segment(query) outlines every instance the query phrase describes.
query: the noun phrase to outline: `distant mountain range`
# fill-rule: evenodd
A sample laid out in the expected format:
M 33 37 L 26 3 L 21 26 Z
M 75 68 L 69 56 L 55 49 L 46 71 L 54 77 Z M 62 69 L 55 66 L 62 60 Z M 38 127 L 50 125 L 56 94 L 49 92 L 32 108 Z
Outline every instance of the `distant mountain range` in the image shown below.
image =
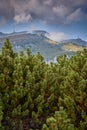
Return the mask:
M 62 41 L 61 43 L 73 43 L 77 45 L 87 47 L 87 42 L 81 39 L 82 38 L 79 38 L 75 39 L 70 39 Z
M 11 41 L 14 51 L 18 52 L 18 53 L 23 50 L 25 53 L 26 49 L 26 48 L 30 48 L 30 49 L 34 55 L 35 54 L 38 52 L 40 52 L 42 56 L 43 56 L 46 61 L 55 59 L 56 56 L 57 58 L 57 56 L 65 54 L 69 56 L 75 54 L 76 51 L 81 50 L 85 47 L 87 47 L 87 42 L 82 40 L 83 39 L 77 38 L 79 39 L 71 39 L 60 42 L 61 43 L 52 40 L 48 38 L 46 34 L 48 34 L 48 32 L 41 30 L 36 30 L 32 31 L 32 33 L 26 31 L 20 32 L 14 32 L 9 34 L 5 34 L 1 32 L 0 33 L 0 48 L 2 47 L 7 37 Z

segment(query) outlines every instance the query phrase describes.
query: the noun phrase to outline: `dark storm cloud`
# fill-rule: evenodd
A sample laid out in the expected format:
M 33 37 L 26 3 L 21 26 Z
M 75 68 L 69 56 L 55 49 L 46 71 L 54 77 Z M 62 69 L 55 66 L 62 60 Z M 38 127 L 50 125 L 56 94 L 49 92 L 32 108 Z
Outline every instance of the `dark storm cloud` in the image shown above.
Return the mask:
M 69 24 L 76 21 L 80 20 L 85 19 L 87 18 L 87 13 L 85 10 L 84 12 L 84 7 L 87 8 L 87 0 L 0 0 L 0 24 L 2 24 L 9 21 L 15 23 L 23 23 L 31 21 L 40 20 L 43 22 L 53 24 L 57 23 L 60 24 Z
M 4 23 L 13 19 L 14 15 L 14 10 L 10 3 L 10 0 L 6 1 L 7 0 L 1 0 L 0 3 L 0 22 L 2 25 L 4 21 Z

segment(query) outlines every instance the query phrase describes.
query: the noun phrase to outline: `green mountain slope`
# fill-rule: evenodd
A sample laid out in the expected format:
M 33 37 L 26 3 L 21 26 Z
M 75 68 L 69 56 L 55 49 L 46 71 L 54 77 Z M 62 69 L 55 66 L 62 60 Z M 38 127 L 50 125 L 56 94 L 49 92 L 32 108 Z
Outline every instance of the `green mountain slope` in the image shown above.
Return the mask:
M 48 38 L 45 34 L 47 32 L 43 31 L 39 30 L 41 31 L 34 31 L 34 33 L 29 33 L 25 31 L 26 32 L 13 33 L 9 34 L 5 34 L 1 35 L 0 40 L 0 48 L 2 47 L 4 42 L 5 42 L 6 38 L 7 38 L 11 41 L 14 51 L 18 52 L 23 51 L 25 52 L 27 48 L 31 48 L 30 49 L 34 55 L 35 54 L 38 52 L 42 53 L 41 54 L 45 59 L 45 60 L 49 61 L 47 60 L 52 60 L 56 57 L 60 55 L 66 54 L 67 55 L 73 55 L 76 51 L 81 50 L 84 48 L 81 44 L 81 39 L 80 41 L 80 45 L 72 42 L 67 42 L 59 43 Z

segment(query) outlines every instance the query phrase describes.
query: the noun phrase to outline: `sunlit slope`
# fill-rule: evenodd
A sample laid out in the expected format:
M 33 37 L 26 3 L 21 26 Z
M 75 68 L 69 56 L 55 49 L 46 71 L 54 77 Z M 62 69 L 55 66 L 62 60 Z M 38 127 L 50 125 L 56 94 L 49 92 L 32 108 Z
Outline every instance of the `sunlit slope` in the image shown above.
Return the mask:
M 84 49 L 85 47 L 77 45 L 73 43 L 68 43 L 66 44 L 61 47 L 65 50 L 70 52 L 71 51 L 76 52 Z

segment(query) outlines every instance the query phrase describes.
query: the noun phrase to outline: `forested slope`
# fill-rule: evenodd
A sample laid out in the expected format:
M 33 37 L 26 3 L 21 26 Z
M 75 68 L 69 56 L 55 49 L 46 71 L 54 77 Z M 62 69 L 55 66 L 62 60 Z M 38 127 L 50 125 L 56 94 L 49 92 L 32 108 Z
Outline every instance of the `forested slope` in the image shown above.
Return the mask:
M 0 55 L 0 130 L 86 130 L 87 126 L 87 50 L 85 49 L 82 51 L 77 52 L 77 54 L 69 59 L 64 55 L 57 58 L 57 62 L 56 64 L 52 63 L 49 65 L 45 63 L 43 57 L 38 53 L 34 56 L 30 51 L 28 48 L 25 55 L 22 51 L 18 54 L 14 52 L 10 43 L 7 39 Z

